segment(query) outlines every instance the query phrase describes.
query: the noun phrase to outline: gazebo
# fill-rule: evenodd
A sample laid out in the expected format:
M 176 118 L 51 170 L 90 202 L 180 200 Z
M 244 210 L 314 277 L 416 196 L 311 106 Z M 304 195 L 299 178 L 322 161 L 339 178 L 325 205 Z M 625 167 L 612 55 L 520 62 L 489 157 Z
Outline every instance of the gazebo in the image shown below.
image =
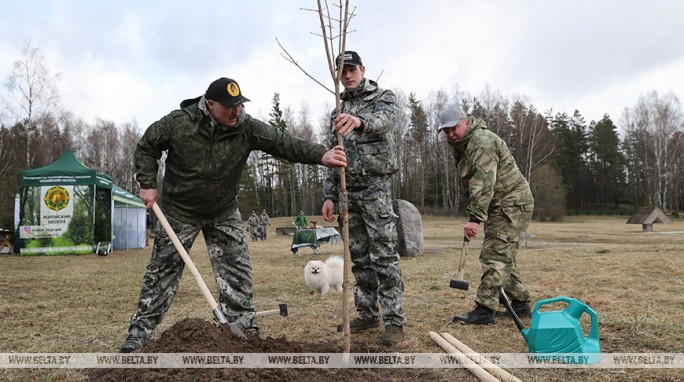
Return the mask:
M 627 224 L 642 224 L 643 229 L 642 232 L 653 232 L 653 223 L 670 223 L 671 221 L 659 208 L 655 207 L 642 207 L 637 210 L 630 218 L 627 222 Z

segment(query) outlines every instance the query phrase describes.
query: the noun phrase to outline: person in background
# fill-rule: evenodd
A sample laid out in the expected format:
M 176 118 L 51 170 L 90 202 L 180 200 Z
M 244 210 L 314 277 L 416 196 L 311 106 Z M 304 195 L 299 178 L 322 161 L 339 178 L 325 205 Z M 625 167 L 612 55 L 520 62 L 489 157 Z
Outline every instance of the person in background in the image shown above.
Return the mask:
M 484 224 L 484 238 L 479 259 L 483 269 L 483 273 L 475 301 L 476 307 L 464 316 L 454 316 L 453 321 L 465 324 L 489 324 L 495 322 L 495 312 L 499 304 L 499 290 L 502 285 L 506 293 L 512 300 L 512 307 L 519 316 L 530 316 L 529 300 L 531 296 L 523 284 L 516 261 L 521 235 L 527 230 L 532 216 L 534 201 L 528 182 L 521 173 L 509 149 L 504 141 L 488 129 L 485 121 L 467 116 L 463 109 L 457 104 L 452 104 L 441 113 L 439 131 L 443 132 L 454 156 L 462 187 L 471 201 L 466 210 L 469 219 L 463 229 L 463 235 L 469 239 L 475 237 L 478 233 L 480 225 Z
M 307 222 L 306 217 L 303 212 L 303 210 L 300 210 L 299 214 L 295 217 L 295 219 L 294 223 L 297 229 L 303 229 L 307 228 Z
M 243 94 L 237 82 L 229 78 L 220 78 L 211 83 L 204 94 L 195 98 L 182 101 L 180 107 L 149 126 L 138 143 L 134 155 L 136 178 L 141 187 L 140 196 L 149 209 L 159 200 L 164 214 L 183 245 L 188 251 L 201 231 L 204 237 L 218 289 L 220 308 L 228 320 L 241 326 L 247 334 L 259 335 L 253 305 L 253 283 L 251 262 L 237 199 L 242 171 L 251 152 L 257 149 L 291 162 L 338 167 L 346 166 L 346 156 L 341 146 L 328 150 L 323 146 L 295 138 L 285 131 L 253 118 L 244 112 L 244 103 L 250 101 Z M 131 319 L 127 338 L 119 350 L 125 353 L 138 350 L 150 340 L 154 330 L 170 307 L 177 290 L 185 264 L 159 221 L 156 225 L 152 254 L 143 277 L 137 311 Z M 163 152 L 167 153 L 163 183 L 164 196 L 160 199 L 157 181 L 160 160 Z
M 249 218 L 248 221 L 248 228 L 250 233 L 250 237 L 253 242 L 258 240 L 259 236 L 259 218 L 254 210 L 252 213 Z
M 382 318 L 385 329 L 380 341 L 385 345 L 392 345 L 404 340 L 403 328 L 406 321 L 403 310 L 403 297 L 404 285 L 399 262 L 401 258 L 395 249 L 398 238 L 396 227 L 397 216 L 392 208 L 391 177 L 398 170 L 394 137 L 397 108 L 395 96 L 392 91 L 379 88 L 377 82 L 364 78 L 365 70 L 360 56 L 355 51 L 347 51 L 336 60 L 337 70 L 342 70 L 341 80 L 346 90 L 341 94 L 341 113 L 332 112 L 329 134 L 329 147 L 336 146 L 338 132 L 342 135 L 348 163 L 345 173 L 348 207 L 349 247 L 353 264 L 352 269 L 356 282 L 354 290 L 357 317 L 350 322 L 350 332 L 358 332 L 380 326 L 378 302 L 382 309 Z M 324 183 L 324 203 L 321 211 L 325 221 L 333 221 L 334 202 L 339 201 L 340 184 L 339 171 L 329 171 Z M 344 330 L 341 324 L 337 331 Z
M 270 218 L 265 209 L 264 209 L 259 217 L 259 221 L 261 230 L 261 239 L 266 241 L 267 237 L 267 227 L 270 226 Z

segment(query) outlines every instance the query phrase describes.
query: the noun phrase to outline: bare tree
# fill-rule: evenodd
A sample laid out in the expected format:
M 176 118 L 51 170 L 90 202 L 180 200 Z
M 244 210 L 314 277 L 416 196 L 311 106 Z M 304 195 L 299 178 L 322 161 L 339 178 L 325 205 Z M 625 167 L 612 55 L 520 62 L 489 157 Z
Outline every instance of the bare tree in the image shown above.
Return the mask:
M 39 134 L 39 124 L 59 106 L 59 96 L 57 88 L 57 81 L 61 75 L 52 73 L 46 66 L 44 57 L 38 48 L 29 43 L 23 49 L 22 57 L 15 62 L 11 74 L 5 82 L 6 96 L 2 100 L 3 109 L 20 125 L 19 139 L 15 144 L 23 146 L 18 148 L 23 154 L 23 161 L 26 168 L 31 168 L 34 164 L 33 158 L 39 152 L 30 145 L 37 142 Z
M 117 128 L 114 122 L 97 119 L 95 127 L 91 129 L 88 135 L 88 140 L 89 148 L 84 160 L 85 164 L 92 168 L 96 169 L 107 174 L 117 173 L 120 161 L 117 150 L 120 145 Z
M 408 97 L 404 92 L 399 89 L 393 89 L 396 98 L 397 112 L 395 116 L 394 140 L 396 144 L 398 163 L 398 171 L 392 178 L 392 195 L 398 199 L 407 199 L 407 186 L 408 182 L 407 169 L 410 168 L 408 164 L 410 157 L 410 150 L 406 141 L 403 137 L 408 133 L 408 128 L 410 124 L 410 115 L 408 103 Z
M 441 198 L 440 203 L 440 208 L 451 211 L 453 207 L 452 200 L 455 190 L 453 189 L 455 176 L 455 164 L 445 139 L 440 136 L 442 134 L 438 131 L 439 121 L 439 115 L 446 109 L 449 99 L 449 97 L 445 91 L 440 90 L 429 94 L 426 110 L 430 122 L 429 130 L 430 134 L 434 139 L 430 146 L 429 151 L 433 159 L 430 162 L 435 164 L 429 169 L 433 173 L 429 176 L 436 183 L 433 192 L 436 196 Z
M 649 200 L 666 210 L 670 208 L 671 195 L 675 194 L 673 188 L 676 183 L 675 178 L 676 163 L 680 163 L 684 150 L 680 144 L 671 144 L 678 141 L 682 142 L 678 138 L 684 129 L 683 123 L 684 119 L 679 99 L 671 92 L 661 97 L 655 90 L 645 95 L 642 95 L 634 107 L 625 111 L 624 118 L 627 135 L 631 137 L 634 145 L 632 152 L 643 158 L 649 158 L 649 152 L 652 156 L 652 162 L 641 163 L 649 168 L 647 184 L 647 192 Z
M 14 167 L 11 165 L 15 162 L 13 158 L 11 130 L 0 124 L 0 190 L 15 190 L 17 187 L 17 177 L 9 175 Z M 10 192 L 4 192 L 0 193 L 0 226 L 5 227 L 11 225 L 14 207 L 14 191 Z
M 119 140 L 120 144 L 118 148 L 118 155 L 120 159 L 118 169 L 117 175 L 115 179 L 116 184 L 125 189 L 131 192 L 136 196 L 139 192 L 139 184 L 134 179 L 135 168 L 134 165 L 134 153 L 136 146 L 142 135 L 136 123 L 128 123 L 123 126 L 123 130 L 119 134 L 120 136 Z
M 516 129 L 515 133 L 515 141 L 509 143 L 522 173 L 529 182 L 532 172 L 552 156 L 554 148 L 546 118 L 536 111 L 533 106 L 527 107 L 522 100 L 517 100 L 510 112 L 512 121 Z

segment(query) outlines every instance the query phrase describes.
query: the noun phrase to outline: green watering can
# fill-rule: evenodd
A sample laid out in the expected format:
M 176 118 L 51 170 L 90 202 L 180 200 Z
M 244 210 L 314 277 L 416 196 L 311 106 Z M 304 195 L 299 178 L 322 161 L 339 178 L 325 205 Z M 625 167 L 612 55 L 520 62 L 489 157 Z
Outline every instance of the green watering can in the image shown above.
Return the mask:
M 517 326 L 528 345 L 530 353 L 544 353 L 548 356 L 539 356 L 540 359 L 548 359 L 563 363 L 584 364 L 596 363 L 600 361 L 600 351 L 598 329 L 598 317 L 596 312 L 580 300 L 562 296 L 538 301 L 533 308 L 530 329 L 525 329 L 520 319 L 512 308 L 502 286 L 500 289 L 501 301 L 512 316 Z M 586 313 L 591 317 L 591 327 L 587 337 L 585 336 L 580 325 L 580 317 Z M 542 306 L 558 302 L 564 302 L 569 305 L 563 310 L 549 311 L 538 311 Z

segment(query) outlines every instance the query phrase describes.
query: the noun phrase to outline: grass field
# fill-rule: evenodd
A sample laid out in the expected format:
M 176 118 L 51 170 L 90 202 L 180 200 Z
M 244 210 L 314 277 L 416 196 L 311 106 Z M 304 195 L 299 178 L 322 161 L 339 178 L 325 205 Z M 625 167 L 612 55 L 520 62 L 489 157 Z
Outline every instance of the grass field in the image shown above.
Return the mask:
M 533 296 L 533 301 L 558 296 L 574 297 L 586 302 L 598 313 L 601 351 L 605 353 L 684 353 L 684 219 L 675 219 L 672 223 L 655 225 L 653 233 L 643 233 L 641 225 L 625 225 L 627 217 L 572 216 L 563 222 L 532 223 L 529 232 L 534 235 L 519 253 L 518 262 L 525 282 Z M 106 257 L 93 255 L 50 257 L 26 257 L 0 255 L 0 352 L 67 352 L 71 353 L 116 352 L 126 336 L 129 318 L 136 310 L 141 278 L 151 250 L 115 251 Z M 448 288 L 449 280 L 455 276 L 464 219 L 423 216 L 426 255 L 401 260 L 405 284 L 406 339 L 392 351 L 438 353 L 443 351 L 429 338 L 428 331 L 448 332 L 479 353 L 526 352 L 528 347 L 512 321 L 500 319 L 492 326 L 464 326 L 450 323 L 452 316 L 471 310 L 481 271 L 477 258 L 482 238 L 471 241 L 465 279 L 472 283 L 468 292 Z M 341 320 L 341 293 L 334 292 L 323 298 L 310 294 L 303 280 L 303 267 L 309 259 L 324 259 L 331 254 L 343 255 L 343 244 L 324 245 L 317 256 L 307 247 L 293 255 L 290 250 L 291 236 L 275 236 L 275 227 L 292 225 L 290 218 L 274 218 L 267 242 L 250 243 L 256 289 L 254 303 L 258 311 L 276 308 L 279 302 L 288 302 L 290 317 L 269 316 L 260 318 L 262 334 L 300 342 L 343 341 L 334 328 Z M 514 369 L 509 372 L 526 381 L 684 381 L 684 369 L 626 369 Z M 185 273 L 173 306 L 156 333 L 187 317 L 213 318 L 189 271 Z M 50 369 L 0 370 L 0 381 L 76 381 L 86 379 L 83 371 Z M 216 289 L 201 235 L 190 254 L 212 291 Z M 374 351 L 381 349 L 379 330 L 352 335 L 352 348 Z M 439 371 L 441 380 L 476 381 L 465 368 Z

